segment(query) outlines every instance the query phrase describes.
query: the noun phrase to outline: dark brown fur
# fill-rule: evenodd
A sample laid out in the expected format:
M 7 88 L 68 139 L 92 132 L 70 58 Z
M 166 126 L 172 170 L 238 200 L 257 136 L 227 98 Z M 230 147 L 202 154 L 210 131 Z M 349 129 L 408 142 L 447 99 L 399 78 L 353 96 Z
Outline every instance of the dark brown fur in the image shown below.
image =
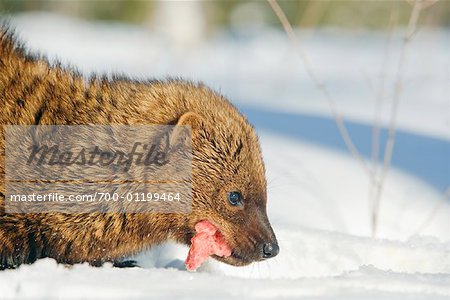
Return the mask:
M 93 77 L 89 80 L 83 79 L 81 75 L 57 65 L 52 67 L 46 60 L 28 55 L 14 40 L 9 31 L 0 28 L 0 168 L 0 266 L 4 268 L 32 262 L 41 257 L 51 257 L 62 263 L 88 262 L 96 266 L 106 261 L 116 261 L 170 239 L 188 245 L 194 232 L 194 224 L 200 220 L 208 219 L 219 227 L 232 248 L 233 255 L 221 261 L 236 265 L 243 265 L 260 259 L 262 241 L 276 241 L 266 214 L 266 187 L 265 172 L 259 144 L 254 130 L 240 113 L 224 98 L 203 85 L 176 80 L 139 82 L 120 78 Z M 3 125 L 14 124 L 22 125 L 79 124 L 190 124 L 193 128 L 193 199 L 192 214 L 137 213 L 133 214 L 104 213 L 80 214 L 45 213 L 39 214 L 5 214 L 4 133 Z M 241 190 L 246 202 L 243 207 L 233 207 L 228 204 L 226 194 L 234 190 Z

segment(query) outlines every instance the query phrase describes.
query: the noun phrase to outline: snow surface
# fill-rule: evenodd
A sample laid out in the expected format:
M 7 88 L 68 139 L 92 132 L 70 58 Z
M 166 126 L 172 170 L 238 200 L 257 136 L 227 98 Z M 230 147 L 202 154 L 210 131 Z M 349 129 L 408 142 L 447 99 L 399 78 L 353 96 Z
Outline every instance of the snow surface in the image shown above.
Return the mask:
M 256 265 L 250 273 L 244 275 L 236 268 L 222 269 L 219 263 L 211 263 L 194 274 L 176 268 L 182 261 L 168 261 L 168 266 L 122 269 L 114 268 L 109 264 L 98 269 L 85 264 L 68 267 L 56 264 L 54 260 L 48 259 L 41 260 L 32 265 L 21 266 L 18 270 L 0 272 L 0 287 L 2 291 L 2 298 L 96 298 L 136 298 L 227 299 L 231 298 L 260 299 L 301 298 L 320 299 L 448 299 L 450 295 L 450 264 L 449 247 L 433 241 L 419 241 L 406 243 L 360 238 L 315 230 L 300 230 L 296 232 L 279 230 L 278 234 L 284 250 L 272 263 Z M 151 261 L 161 263 L 165 258 L 156 258 L 149 255 L 146 263 Z M 167 249 L 157 248 L 153 253 L 160 252 L 167 255 Z M 269 276 L 260 276 L 264 272 Z
M 187 299 L 268 298 L 278 299 L 282 297 L 295 299 L 301 297 L 320 299 L 445 299 L 450 297 L 450 245 L 445 245 L 433 240 L 421 239 L 406 243 L 355 237 L 322 231 L 301 229 L 296 232 L 280 230 L 276 231 L 284 251 L 272 262 L 255 265 L 243 271 L 232 267 L 225 268 L 219 263 L 211 262 L 196 273 L 191 273 L 177 269 L 182 266 L 183 252 L 172 245 L 159 246 L 146 256 L 146 262 L 142 261 L 144 268 L 123 269 L 113 268 L 110 264 L 100 268 L 91 267 L 85 264 L 68 267 L 56 264 L 54 260 L 48 259 L 41 260 L 32 265 L 22 266 L 17 270 L 0 272 L 0 286 L 3 298 L 37 298 L 47 299 L 51 297 L 78 298 L 113 298 L 132 297 L 181 298 Z M 178 252 L 180 259 L 174 259 Z
M 422 30 L 412 44 L 410 62 L 406 69 L 406 83 L 398 128 L 415 136 L 421 135 L 438 142 L 420 153 L 414 151 L 422 140 L 410 139 L 400 155 L 414 152 L 408 168 L 423 155 L 430 155 L 422 165 L 432 166 L 427 169 L 409 169 L 394 165 L 387 179 L 381 209 L 378 239 L 369 238 L 368 178 L 349 155 L 322 141 L 340 140 L 338 136 L 324 135 L 321 141 L 308 139 L 282 122 L 268 124 L 262 111 L 305 114 L 329 119 L 329 111 L 322 97 L 310 82 L 281 32 L 270 30 L 262 32 L 235 32 L 218 34 L 203 42 L 181 48 L 163 36 L 148 29 L 119 24 L 91 23 L 50 14 L 27 14 L 12 17 L 18 33 L 31 48 L 40 50 L 52 60 L 56 58 L 76 66 L 85 73 L 120 71 L 140 78 L 157 77 L 169 75 L 204 81 L 225 94 L 247 112 L 259 132 L 268 173 L 268 213 L 280 243 L 281 253 L 272 260 L 238 268 L 210 260 L 195 273 L 186 272 L 182 266 L 188 252 L 186 247 L 169 243 L 154 248 L 134 257 L 142 268 L 120 269 L 107 265 L 97 268 L 86 265 L 63 266 L 50 259 L 40 260 L 34 264 L 0 272 L 0 299 L 47 298 L 148 298 L 223 299 L 236 298 L 299 299 L 450 299 L 450 204 L 443 192 L 449 183 L 448 157 L 444 153 L 449 146 L 450 44 L 448 30 Z M 378 73 L 385 35 L 379 32 L 348 32 L 334 29 L 320 32 L 301 32 L 305 49 L 315 62 L 314 66 L 329 86 L 343 115 L 360 124 L 370 125 L 373 118 L 373 95 L 361 73 L 367 73 L 374 81 Z M 311 122 L 311 132 L 320 132 L 320 123 Z M 391 85 L 395 71 L 389 75 Z M 429 55 L 430 44 L 434 55 Z M 395 61 L 396 45 L 392 55 Z M 424 172 L 428 180 L 420 176 Z

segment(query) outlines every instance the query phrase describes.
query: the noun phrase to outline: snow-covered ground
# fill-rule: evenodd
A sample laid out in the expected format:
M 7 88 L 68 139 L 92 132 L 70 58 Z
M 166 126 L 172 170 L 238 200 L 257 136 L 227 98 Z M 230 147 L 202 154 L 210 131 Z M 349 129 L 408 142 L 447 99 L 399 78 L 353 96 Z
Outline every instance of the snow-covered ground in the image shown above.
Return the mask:
M 30 266 L 22 266 L 17 270 L 0 272 L 0 287 L 2 291 L 2 298 L 39 298 L 43 299 L 56 298 L 106 298 L 209 299 L 260 299 L 300 298 L 317 299 L 448 299 L 450 295 L 450 247 L 431 240 L 418 240 L 407 243 L 393 242 L 354 237 L 315 230 L 300 230 L 296 232 L 279 230 L 278 235 L 284 249 L 274 262 L 256 265 L 243 271 L 232 267 L 223 268 L 217 263 L 210 263 L 194 274 L 176 268 L 183 262 L 173 258 L 177 256 L 177 251 L 170 251 L 170 246 L 160 247 L 147 256 L 145 268 L 118 269 L 108 265 L 98 268 L 82 265 L 67 267 L 56 264 L 54 260 L 43 259 Z
M 20 36 L 30 48 L 38 49 L 52 60 L 56 58 L 76 66 L 85 73 L 118 71 L 140 78 L 176 76 L 203 81 L 226 95 L 246 112 L 260 134 L 268 175 L 269 215 L 280 244 L 281 252 L 275 259 L 238 269 L 210 260 L 196 274 L 182 270 L 187 248 L 169 243 L 134 257 L 142 268 L 118 269 L 109 265 L 99 268 L 82 265 L 67 267 L 58 265 L 51 259 L 41 260 L 30 266 L 0 272 L 0 298 L 149 298 L 183 298 L 192 299 L 230 298 L 395 299 L 450 299 L 450 202 L 443 193 L 450 183 L 450 31 L 422 29 L 412 43 L 405 69 L 405 84 L 398 122 L 400 133 L 397 156 L 407 157 L 411 160 L 395 160 L 386 182 L 380 214 L 379 239 L 370 238 L 368 197 L 369 180 L 352 158 L 339 145 L 340 137 L 323 126 L 331 119 L 325 101 L 311 83 L 282 33 L 272 30 L 224 33 L 218 34 L 199 44 L 183 47 L 152 30 L 120 24 L 95 24 L 48 14 L 16 15 L 12 20 Z M 301 31 L 305 49 L 312 59 L 315 68 L 332 92 L 343 115 L 354 123 L 356 144 L 363 147 L 367 138 L 358 133 L 358 126 L 370 126 L 373 119 L 374 94 L 365 78 L 366 74 L 376 84 L 386 35 L 380 32 L 352 32 L 330 29 L 317 32 Z M 389 96 L 394 78 L 399 45 L 394 41 L 386 86 Z M 387 122 L 390 100 L 386 99 L 383 124 Z M 310 135 L 295 128 L 308 123 Z M 288 112 L 295 123 L 282 122 Z

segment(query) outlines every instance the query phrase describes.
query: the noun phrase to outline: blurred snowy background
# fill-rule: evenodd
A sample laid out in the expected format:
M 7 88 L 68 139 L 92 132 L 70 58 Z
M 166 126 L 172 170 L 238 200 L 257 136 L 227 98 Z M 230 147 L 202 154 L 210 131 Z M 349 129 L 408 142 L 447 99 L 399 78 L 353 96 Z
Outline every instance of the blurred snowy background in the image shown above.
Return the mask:
M 307 297 L 317 299 L 450 299 L 450 2 L 429 0 L 421 3 L 413 33 L 405 45 L 405 38 L 415 2 L 411 1 L 279 1 L 309 62 L 309 66 L 328 91 L 366 168 L 350 153 L 338 130 L 334 114 L 322 89 L 315 84 L 268 2 L 262 1 L 155 2 L 137 1 L 1 1 L 2 16 L 8 18 L 27 47 L 46 55 L 50 61 L 59 61 L 75 67 L 87 76 L 92 73 L 120 73 L 136 78 L 178 77 L 203 82 L 223 94 L 242 110 L 259 133 L 267 168 L 269 201 L 268 212 L 280 243 L 281 253 L 276 259 L 237 269 L 210 260 L 197 274 L 184 272 L 182 265 L 188 249 L 174 244 L 163 245 L 136 257 L 143 269 L 94 268 L 84 265 L 66 268 L 49 259 L 0 274 L 0 288 L 5 298 L 48 297 L 91 298 L 132 297 L 185 298 L 292 298 Z M 384 160 L 388 133 L 394 129 L 395 135 L 391 160 Z M 391 118 L 397 100 L 399 104 L 397 114 Z

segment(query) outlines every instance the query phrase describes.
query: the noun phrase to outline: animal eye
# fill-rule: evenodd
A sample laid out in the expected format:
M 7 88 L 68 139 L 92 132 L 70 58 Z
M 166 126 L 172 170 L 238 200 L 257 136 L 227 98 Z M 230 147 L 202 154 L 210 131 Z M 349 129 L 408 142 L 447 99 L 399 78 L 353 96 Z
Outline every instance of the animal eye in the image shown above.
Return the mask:
M 241 194 L 242 193 L 236 192 L 238 191 L 228 192 L 228 201 L 229 201 L 231 205 L 235 206 L 242 205 L 243 198 Z

